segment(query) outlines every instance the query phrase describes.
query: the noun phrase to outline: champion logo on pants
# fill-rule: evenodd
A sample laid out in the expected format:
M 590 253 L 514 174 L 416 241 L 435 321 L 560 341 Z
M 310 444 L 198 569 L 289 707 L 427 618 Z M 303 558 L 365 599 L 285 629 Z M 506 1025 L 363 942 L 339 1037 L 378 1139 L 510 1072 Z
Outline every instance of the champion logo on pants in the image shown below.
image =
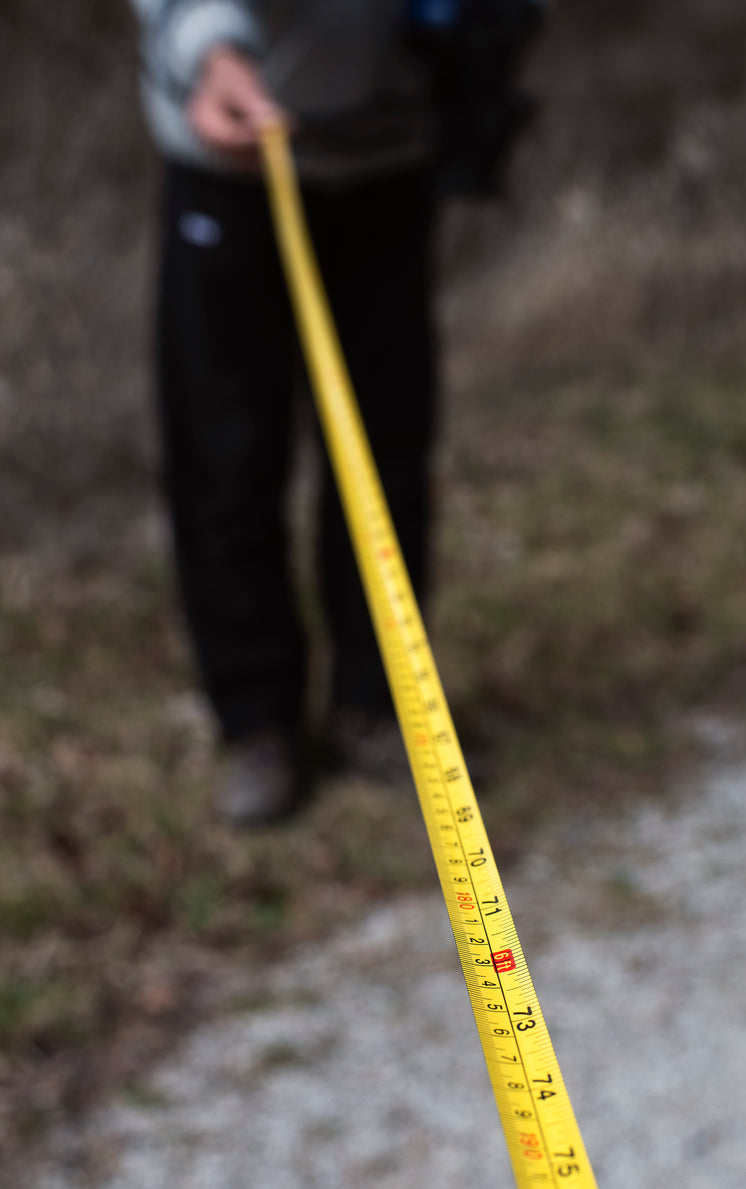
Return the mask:
M 185 241 L 199 247 L 207 248 L 216 247 L 223 239 L 223 230 L 219 222 L 213 216 L 200 212 L 190 211 L 181 214 L 178 222 L 179 232 Z

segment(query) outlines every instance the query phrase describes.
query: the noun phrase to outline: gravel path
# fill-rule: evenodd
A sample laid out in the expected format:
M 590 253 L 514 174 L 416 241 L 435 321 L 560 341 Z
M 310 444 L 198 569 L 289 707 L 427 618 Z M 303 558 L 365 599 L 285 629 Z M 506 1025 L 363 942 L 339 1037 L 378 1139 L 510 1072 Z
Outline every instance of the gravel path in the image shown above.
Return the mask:
M 353 1189 L 510 1189 L 513 1183 L 447 919 L 438 895 L 373 911 L 354 935 L 300 954 L 250 987 L 251 1007 L 192 1035 L 179 1054 L 152 1076 L 139 1104 L 121 1103 L 105 1108 L 80 1129 L 55 1136 L 52 1162 L 33 1176 L 36 1189 Z M 746 1182 L 746 997 L 745 993 L 746 764 L 720 761 L 686 791 L 617 817 L 570 823 L 506 876 L 506 888 L 601 1189 L 742 1189 Z

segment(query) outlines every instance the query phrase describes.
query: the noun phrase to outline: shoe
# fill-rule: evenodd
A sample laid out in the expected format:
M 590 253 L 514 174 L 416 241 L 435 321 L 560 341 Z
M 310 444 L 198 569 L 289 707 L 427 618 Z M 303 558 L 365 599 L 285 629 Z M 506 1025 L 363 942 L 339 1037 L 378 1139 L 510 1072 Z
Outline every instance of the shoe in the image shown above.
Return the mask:
M 372 777 L 394 784 L 411 781 L 411 773 L 399 725 L 393 714 L 375 713 L 357 708 L 344 708 L 335 713 L 328 735 L 332 756 L 339 763 Z
M 300 781 L 295 743 L 292 735 L 279 729 L 267 729 L 257 731 L 230 745 L 226 759 L 224 775 L 218 793 L 218 812 L 226 823 L 242 828 L 270 823 L 290 814 L 298 807 L 300 800 Z

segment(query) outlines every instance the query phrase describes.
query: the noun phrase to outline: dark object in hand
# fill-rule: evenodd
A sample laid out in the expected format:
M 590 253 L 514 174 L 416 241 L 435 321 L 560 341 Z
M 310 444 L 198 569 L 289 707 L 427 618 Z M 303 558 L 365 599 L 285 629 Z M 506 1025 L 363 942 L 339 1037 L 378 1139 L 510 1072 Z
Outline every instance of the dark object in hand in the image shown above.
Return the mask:
M 525 53 L 543 22 L 544 6 L 539 0 L 461 0 L 450 4 L 451 19 L 439 21 L 427 20 L 427 4 L 421 0 L 412 4 L 407 29 L 408 44 L 427 66 L 437 121 L 438 156 L 437 179 L 439 192 L 449 195 L 489 196 L 500 192 L 511 148 L 536 111 L 536 101 L 516 84 L 517 73 Z

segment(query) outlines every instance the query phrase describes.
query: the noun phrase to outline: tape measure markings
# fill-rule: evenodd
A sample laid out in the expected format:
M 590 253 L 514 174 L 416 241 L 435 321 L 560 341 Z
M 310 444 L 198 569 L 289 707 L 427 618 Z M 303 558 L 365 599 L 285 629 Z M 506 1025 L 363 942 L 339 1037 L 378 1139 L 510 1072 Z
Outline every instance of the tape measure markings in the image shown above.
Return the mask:
M 518 1189 L 538 1184 L 596 1189 L 596 1184 L 520 944 L 391 519 L 323 289 L 305 223 L 286 135 L 275 127 L 263 135 L 262 148 L 270 200 L 296 318 L 328 448 L 412 770 L 507 1145 Z

